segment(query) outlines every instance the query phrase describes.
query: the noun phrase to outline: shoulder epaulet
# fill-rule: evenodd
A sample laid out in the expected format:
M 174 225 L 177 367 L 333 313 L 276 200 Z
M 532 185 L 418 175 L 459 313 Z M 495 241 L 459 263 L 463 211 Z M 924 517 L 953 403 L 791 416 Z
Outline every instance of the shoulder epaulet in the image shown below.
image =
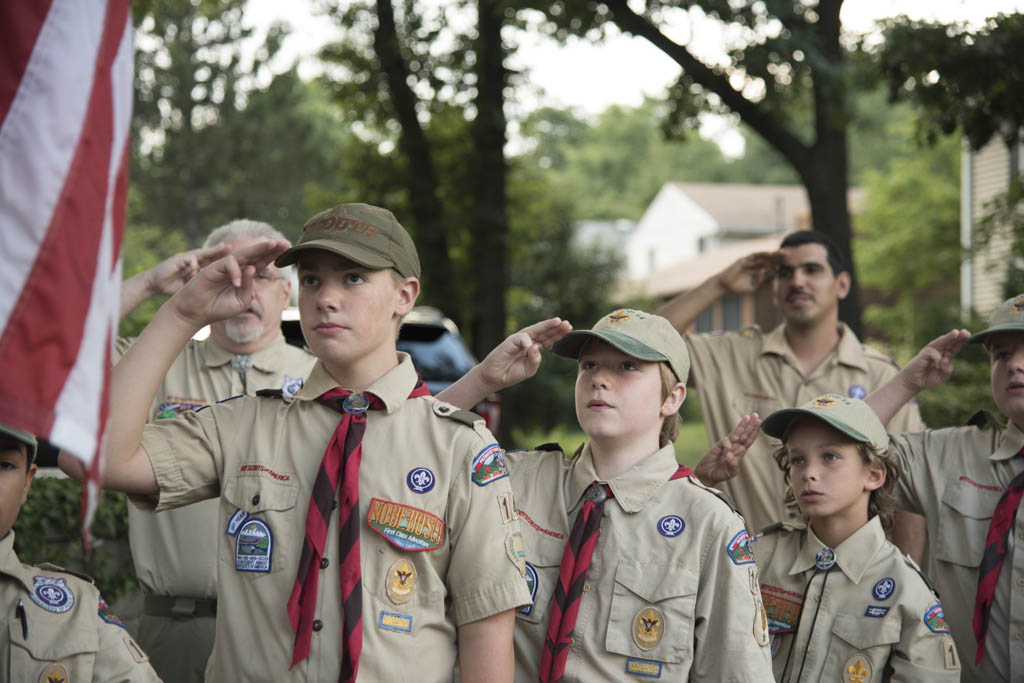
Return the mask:
M 967 426 L 974 426 L 982 429 L 989 427 L 999 428 L 1002 426 L 998 419 L 990 412 L 985 410 L 979 410 L 969 418 L 965 424 Z
M 781 531 L 795 531 L 801 528 L 785 522 L 779 521 L 762 527 L 756 536 L 761 536 L 774 533 Z
M 880 350 L 862 342 L 861 346 L 864 356 L 876 360 L 889 364 L 898 369 L 900 369 L 899 364 L 889 355 Z
M 730 510 L 739 515 L 738 511 L 726 494 L 717 489 L 707 486 L 700 482 L 696 476 L 690 477 L 683 477 L 692 484 L 705 491 L 713 495 L 729 507 Z
M 564 451 L 558 443 L 554 442 L 550 442 L 535 446 L 532 450 L 539 451 Z
M 260 397 L 282 399 L 285 398 L 281 389 L 261 389 L 256 392 L 256 396 Z
M 902 556 L 905 562 L 914 569 L 929 589 L 941 601 L 941 597 L 936 587 L 926 574 L 921 569 L 913 559 L 908 555 L 904 554 Z
M 92 585 L 95 583 L 93 578 L 86 574 L 68 569 L 48 562 L 45 562 L 34 565 L 40 569 L 43 569 L 49 571 L 69 574 L 85 581 Z
M 450 405 L 443 403 L 436 403 L 434 406 L 434 412 L 439 416 L 454 420 L 472 428 L 478 421 L 483 421 L 482 417 L 470 411 L 458 409 Z

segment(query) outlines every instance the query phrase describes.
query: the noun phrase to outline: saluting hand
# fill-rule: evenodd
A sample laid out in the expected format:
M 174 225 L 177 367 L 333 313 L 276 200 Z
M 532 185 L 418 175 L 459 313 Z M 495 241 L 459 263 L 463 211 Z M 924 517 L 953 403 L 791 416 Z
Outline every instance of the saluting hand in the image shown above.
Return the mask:
M 173 255 L 148 270 L 144 273 L 147 290 L 150 296 L 158 294 L 172 295 L 179 290 L 202 268 L 225 256 L 231 252 L 231 244 L 222 243 L 209 247 L 196 249 Z
M 741 459 L 757 438 L 762 421 L 756 412 L 744 416 L 731 432 L 714 444 L 694 468 L 694 473 L 701 482 L 707 486 L 716 486 L 720 483 L 736 476 L 739 472 Z
M 782 254 L 778 251 L 773 252 L 757 252 L 739 259 L 732 264 L 718 275 L 718 280 L 721 286 L 728 292 L 736 295 L 754 293 L 766 279 L 776 271 L 781 262 Z
M 900 374 L 901 380 L 906 388 L 915 393 L 941 385 L 949 379 L 953 371 L 953 359 L 965 345 L 971 333 L 964 329 L 954 329 L 930 342 L 909 362 Z
M 255 243 L 226 256 L 199 271 L 170 301 L 179 316 L 198 326 L 235 316 L 248 309 L 252 296 L 255 273 L 260 272 L 289 247 L 288 241 L 273 240 Z
M 479 366 L 481 381 L 493 391 L 498 391 L 521 382 L 533 376 L 539 368 L 542 350 L 551 346 L 571 332 L 573 326 L 568 322 L 556 317 L 533 324 L 509 336 L 489 353 Z

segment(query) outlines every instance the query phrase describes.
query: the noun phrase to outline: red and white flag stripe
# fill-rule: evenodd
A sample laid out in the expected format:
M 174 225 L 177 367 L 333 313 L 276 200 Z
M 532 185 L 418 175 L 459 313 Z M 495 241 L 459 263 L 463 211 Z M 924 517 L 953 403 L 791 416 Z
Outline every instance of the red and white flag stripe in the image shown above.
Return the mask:
M 38 0 L 0 3 L 0 309 L 0 422 L 28 430 L 77 455 L 96 474 L 106 421 L 110 355 L 118 317 L 120 290 L 120 253 L 128 182 L 129 140 L 133 79 L 132 29 L 129 0 Z

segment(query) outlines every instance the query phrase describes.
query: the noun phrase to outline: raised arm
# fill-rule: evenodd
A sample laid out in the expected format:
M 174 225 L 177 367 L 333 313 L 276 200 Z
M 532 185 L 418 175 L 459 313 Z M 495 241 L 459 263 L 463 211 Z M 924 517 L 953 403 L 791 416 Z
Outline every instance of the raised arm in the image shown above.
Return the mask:
M 182 288 L 200 269 L 230 253 L 231 245 L 224 243 L 209 247 L 191 250 L 170 257 L 149 269 L 123 280 L 121 291 L 120 321 L 126 317 L 147 299 L 159 294 L 172 295 Z
M 456 382 L 438 394 L 438 398 L 463 409 L 470 410 L 488 395 L 519 383 L 533 376 L 539 367 L 541 360 L 541 350 L 549 348 L 572 330 L 571 324 L 559 318 L 550 318 L 527 327 L 509 336 L 489 353 L 487 357 Z
M 865 400 L 883 424 L 887 424 L 896 413 L 904 404 L 923 390 L 937 387 L 949 379 L 953 370 L 952 360 L 965 345 L 970 336 L 968 330 L 961 329 L 951 331 L 931 341 L 898 373 L 890 380 L 867 396 Z
M 733 431 L 714 444 L 694 468 L 694 473 L 705 486 L 715 487 L 722 482 L 735 477 L 739 471 L 741 459 L 759 435 L 761 420 L 757 412 L 743 416 Z
M 203 269 L 163 306 L 159 310 L 134 344 L 112 370 L 110 416 L 107 433 L 106 464 L 102 482 L 103 487 L 135 494 L 152 494 L 157 492 L 157 482 L 147 454 L 139 443 L 152 400 L 171 364 L 194 333 L 207 323 L 231 317 L 247 309 L 251 302 L 254 276 L 289 246 L 285 241 L 258 242 Z M 61 469 L 74 478 L 82 481 L 85 473 L 80 462 L 63 451 L 58 459 Z
M 755 292 L 768 276 L 775 272 L 780 262 L 780 252 L 757 252 L 737 260 L 724 270 L 709 278 L 696 288 L 679 295 L 668 301 L 653 312 L 666 318 L 680 333 L 684 333 L 710 305 L 726 294 L 745 294 Z

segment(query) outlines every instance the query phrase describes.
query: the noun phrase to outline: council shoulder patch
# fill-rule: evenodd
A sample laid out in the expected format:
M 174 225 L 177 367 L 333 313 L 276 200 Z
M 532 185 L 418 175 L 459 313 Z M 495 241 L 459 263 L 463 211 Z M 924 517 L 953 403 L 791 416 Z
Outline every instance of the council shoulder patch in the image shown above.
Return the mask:
M 729 542 L 727 548 L 727 552 L 733 563 L 739 565 L 754 563 L 754 556 L 751 544 L 751 539 L 747 531 L 743 529 L 736 534 Z
M 74 593 L 68 585 L 66 579 L 55 577 L 35 576 L 33 589 L 30 596 L 32 601 L 47 611 L 58 614 L 65 613 L 71 610 L 75 602 Z
M 125 624 L 115 615 L 112 612 L 109 606 L 100 594 L 98 601 L 98 614 L 103 621 L 122 628 L 126 628 Z
M 951 632 L 945 619 L 943 610 L 941 604 L 936 604 L 927 610 L 923 618 L 926 625 L 932 632 L 939 633 L 950 634 Z
M 372 498 L 367 513 L 366 521 L 370 528 L 382 536 L 394 546 L 402 550 L 415 551 L 433 550 L 440 547 L 444 539 L 445 525 L 443 520 L 429 512 L 402 503 Z
M 472 462 L 472 481 L 479 486 L 484 486 L 509 475 L 501 447 L 495 443 L 486 447 L 475 456 Z
M 267 523 L 260 519 L 250 518 L 240 528 L 235 539 L 235 555 L 236 571 L 242 572 L 269 573 L 271 568 L 273 548 L 273 535 Z

